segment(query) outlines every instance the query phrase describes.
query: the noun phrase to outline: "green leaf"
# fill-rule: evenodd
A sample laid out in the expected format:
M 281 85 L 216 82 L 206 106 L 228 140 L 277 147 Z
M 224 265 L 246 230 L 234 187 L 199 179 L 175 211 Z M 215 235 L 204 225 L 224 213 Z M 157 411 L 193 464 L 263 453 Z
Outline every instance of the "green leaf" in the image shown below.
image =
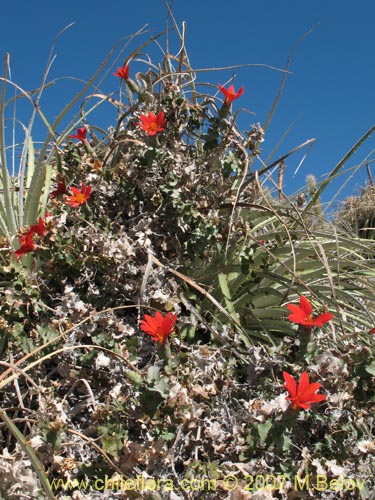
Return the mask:
M 281 445 L 281 449 L 284 451 L 289 451 L 291 447 L 292 443 L 290 436 L 283 434 L 285 435 L 280 435 L 280 438 L 279 442 Z
M 111 455 L 117 458 L 119 454 L 119 453 L 123 448 L 123 440 L 118 435 L 114 434 L 112 435 L 105 435 L 101 437 L 101 441 L 102 443 L 103 449 L 106 453 Z
M 148 367 L 147 378 L 147 382 L 151 384 L 156 381 L 157 382 L 159 381 L 160 377 L 160 368 L 155 365 Z
M 59 448 L 61 444 L 61 433 L 50 429 L 46 434 L 46 441 L 55 449 Z
M 369 365 L 364 369 L 371 375 L 374 375 L 375 377 L 375 361 L 374 361 Z
M 156 390 L 146 388 L 141 392 L 140 399 L 141 406 L 146 415 L 153 417 L 158 408 L 163 402 L 163 398 L 160 392 Z
M 176 435 L 175 433 L 165 430 L 161 435 L 162 438 L 166 441 L 171 441 L 175 439 Z
M 261 442 L 264 443 L 266 440 L 269 432 L 272 427 L 273 423 L 274 422 L 270 419 L 265 422 L 260 424 L 258 424 L 257 429 Z
M 142 384 L 143 380 L 141 375 L 138 373 L 132 370 L 125 370 L 125 374 L 128 380 L 137 386 Z
M 166 376 L 160 378 L 157 384 L 155 384 L 154 389 L 159 391 L 161 395 L 166 397 L 168 395 L 169 391 L 169 378 Z

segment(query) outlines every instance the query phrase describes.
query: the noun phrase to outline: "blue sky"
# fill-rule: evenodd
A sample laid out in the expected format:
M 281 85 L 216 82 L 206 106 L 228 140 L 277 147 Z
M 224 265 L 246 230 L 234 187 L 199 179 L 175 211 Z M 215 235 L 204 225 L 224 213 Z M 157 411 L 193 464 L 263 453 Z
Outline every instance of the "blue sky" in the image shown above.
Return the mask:
M 273 160 L 310 138 L 315 138 L 316 142 L 294 176 L 303 155 L 302 151 L 286 161 L 285 191 L 290 194 L 303 187 L 306 175 L 312 173 L 318 178 L 329 173 L 348 150 L 375 122 L 375 67 L 374 63 L 375 33 L 373 22 L 375 18 L 375 3 L 370 0 L 344 1 L 330 0 L 263 0 L 259 2 L 240 0 L 233 2 L 218 0 L 174 0 L 173 9 L 176 21 L 188 23 L 186 43 L 191 64 L 195 69 L 257 63 L 283 68 L 292 47 L 304 33 L 316 26 L 312 33 L 304 39 L 295 52 L 281 101 L 267 134 L 263 149 L 265 158 L 296 119 L 295 125 L 280 145 Z M 49 77 L 70 76 L 86 79 L 90 77 L 116 42 L 147 24 L 151 35 L 166 29 L 166 10 L 163 0 L 114 0 L 82 2 L 69 0 L 62 2 L 18 0 L 3 3 L 0 36 L 0 57 L 9 52 L 11 56 L 12 79 L 28 91 L 39 85 L 53 39 L 59 31 L 72 22 L 76 23 L 61 36 L 56 47 L 57 56 Z M 277 92 L 282 74 L 263 67 L 246 67 L 241 69 L 202 73 L 197 79 L 215 84 L 224 83 L 235 74 L 235 87 L 245 86 L 245 94 L 234 105 L 234 110 L 243 107 L 251 110 L 254 116 L 241 111 L 239 123 L 245 131 L 251 123 L 264 122 Z M 41 104 L 50 121 L 80 86 L 72 80 L 62 80 L 47 92 Z M 362 166 L 341 194 L 340 198 L 358 191 L 367 178 L 366 169 Z M 347 168 L 360 164 L 375 146 L 375 135 L 348 161 Z M 347 177 L 340 177 L 324 194 L 323 201 L 331 201 Z M 102 85 L 103 92 L 118 91 L 118 81 L 110 72 Z M 155 44 L 150 50 L 156 59 L 162 55 Z M 130 45 L 131 51 L 148 37 L 143 37 Z M 122 64 L 124 54 L 112 69 Z

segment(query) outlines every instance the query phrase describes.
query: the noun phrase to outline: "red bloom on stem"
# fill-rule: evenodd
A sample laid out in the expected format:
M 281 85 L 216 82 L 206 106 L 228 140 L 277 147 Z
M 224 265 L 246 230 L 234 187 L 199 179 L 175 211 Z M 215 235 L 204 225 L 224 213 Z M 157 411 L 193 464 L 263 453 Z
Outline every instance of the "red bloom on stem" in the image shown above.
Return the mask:
M 333 313 L 325 313 L 321 314 L 315 318 L 313 318 L 312 313 L 312 306 L 309 300 L 301 294 L 300 299 L 300 304 L 299 306 L 292 304 L 287 304 L 287 308 L 289 309 L 291 313 L 288 317 L 289 320 L 293 322 L 310 328 L 315 327 L 320 327 L 331 320 L 333 317 Z
M 218 85 L 220 91 L 224 94 L 225 98 L 225 104 L 226 106 L 230 106 L 230 105 L 233 101 L 234 100 L 238 98 L 242 95 L 244 91 L 244 87 L 240 88 L 237 93 L 235 92 L 234 87 L 233 85 L 230 85 L 228 89 L 219 84 Z
M 118 67 L 117 72 L 114 73 L 114 76 L 117 76 L 125 80 L 128 80 L 129 78 L 129 65 L 125 64 L 122 68 L 120 67 Z
M 373 328 L 367 333 L 371 333 L 375 334 L 375 328 Z
M 19 238 L 20 246 L 21 244 L 20 248 L 15 251 L 16 256 L 19 258 L 26 254 L 26 253 L 33 252 L 37 247 L 32 238 L 33 238 L 33 233 L 27 232 L 27 233 Z
M 145 314 L 143 320 L 141 320 L 140 325 L 141 330 L 150 335 L 151 335 L 152 339 L 160 344 L 164 344 L 169 336 L 177 329 L 174 326 L 176 321 L 177 315 L 175 314 L 167 313 L 165 317 L 159 312 L 157 311 L 154 317 Z
M 304 409 L 310 409 L 312 403 L 320 402 L 326 399 L 326 396 L 322 394 L 316 394 L 317 390 L 321 387 L 321 383 L 310 383 L 307 372 L 303 372 L 300 378 L 300 380 L 297 387 L 296 381 L 288 372 L 283 372 L 283 375 L 285 382 L 284 386 L 290 394 L 286 399 L 291 401 L 293 410 Z
M 157 133 L 165 130 L 164 127 L 166 123 L 164 116 L 164 112 L 161 112 L 156 115 L 152 112 L 149 112 L 147 116 L 143 114 L 140 115 L 140 121 L 135 124 L 139 126 L 146 131 L 149 136 L 155 136 Z
M 34 235 L 32 234 L 37 234 L 42 236 L 46 235 L 48 231 L 45 225 L 44 221 L 42 217 L 39 217 L 39 219 L 38 224 L 30 226 L 30 227 L 26 233 L 25 236 L 29 234 Z
M 80 205 L 84 205 L 90 197 L 92 188 L 91 186 L 87 186 L 83 183 L 80 191 L 78 188 L 72 187 L 71 188 L 72 193 L 73 191 L 73 196 L 68 196 L 66 200 L 65 201 L 66 204 L 70 205 L 74 208 L 78 208 Z
M 50 198 L 53 199 L 60 195 L 69 194 L 69 192 L 66 186 L 65 180 L 65 176 L 64 176 L 60 179 L 62 180 L 58 182 L 57 187 L 55 190 L 50 193 Z
M 77 130 L 77 134 L 73 134 L 68 136 L 68 138 L 74 138 L 84 142 L 87 140 L 86 137 L 87 131 L 86 127 L 82 127 Z

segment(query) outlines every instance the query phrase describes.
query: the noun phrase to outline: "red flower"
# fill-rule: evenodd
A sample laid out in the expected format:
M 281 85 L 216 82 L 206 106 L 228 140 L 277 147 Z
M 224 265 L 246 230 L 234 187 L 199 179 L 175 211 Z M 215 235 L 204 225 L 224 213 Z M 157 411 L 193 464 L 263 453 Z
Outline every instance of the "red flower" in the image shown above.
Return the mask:
M 26 233 L 25 232 L 25 236 L 31 234 L 29 235 L 37 234 L 42 236 L 46 235 L 48 231 L 42 218 L 43 217 L 39 217 L 39 219 L 38 224 L 30 226 L 30 227 Z
M 224 94 L 225 98 L 225 105 L 229 107 L 232 102 L 232 101 L 238 98 L 242 95 L 244 91 L 244 87 L 240 88 L 237 93 L 235 93 L 233 84 L 232 86 L 231 84 L 228 89 L 224 88 L 223 86 L 219 84 L 218 86 L 221 92 Z
M 82 127 L 77 130 L 77 134 L 73 134 L 68 136 L 68 138 L 74 138 L 84 142 L 86 141 L 86 137 L 87 131 L 86 127 Z
M 375 334 L 375 328 L 373 328 L 368 332 L 371 333 Z
M 287 308 L 293 313 L 288 316 L 289 320 L 293 322 L 310 328 L 315 327 L 320 327 L 331 320 L 333 318 L 333 314 L 329 313 L 325 313 L 321 314 L 315 318 L 313 318 L 312 313 L 312 306 L 309 300 L 301 294 L 300 299 L 300 304 L 299 306 L 292 304 L 287 304 Z
M 64 176 L 60 179 L 62 180 L 58 182 L 57 187 L 55 190 L 50 193 L 50 198 L 53 199 L 60 195 L 69 194 L 69 192 L 67 189 L 65 181 L 65 176 Z
M 144 130 L 146 131 L 149 136 L 155 136 L 159 132 L 164 131 L 164 127 L 166 123 L 164 116 L 164 112 L 160 112 L 157 116 L 152 112 L 148 112 L 148 116 L 141 114 L 140 117 L 141 122 L 137 122 L 136 125 L 140 126 Z
M 321 383 L 310 383 L 307 372 L 303 372 L 297 387 L 296 382 L 292 376 L 286 372 L 282 372 L 285 382 L 284 386 L 288 391 L 290 395 L 286 399 L 291 401 L 293 410 L 298 410 L 299 408 L 306 409 L 310 409 L 312 403 L 320 402 L 326 399 L 326 396 L 322 394 L 316 394 L 316 391 L 321 387 Z
M 33 252 L 37 247 L 32 238 L 33 234 L 29 232 L 27 232 L 27 233 L 19 238 L 20 246 L 21 244 L 20 248 L 15 251 L 16 256 L 19 258 L 26 254 L 26 253 Z
M 84 183 L 82 183 L 82 186 L 80 191 L 78 188 L 72 187 L 71 190 L 73 193 L 73 195 L 68 197 L 65 201 L 66 204 L 70 205 L 74 208 L 78 208 L 80 205 L 84 205 L 90 197 L 91 192 L 92 188 L 93 187 L 89 186 L 86 187 Z
M 177 316 L 176 314 L 167 313 L 165 317 L 159 312 L 157 311 L 154 317 L 145 314 L 143 319 L 140 323 L 140 328 L 147 334 L 151 335 L 152 339 L 160 344 L 164 344 L 169 336 L 177 329 L 174 326 Z
M 128 80 L 129 76 L 129 65 L 127 65 L 125 64 L 122 68 L 120 67 L 119 66 L 117 72 L 114 73 L 114 76 L 117 76 L 125 80 Z

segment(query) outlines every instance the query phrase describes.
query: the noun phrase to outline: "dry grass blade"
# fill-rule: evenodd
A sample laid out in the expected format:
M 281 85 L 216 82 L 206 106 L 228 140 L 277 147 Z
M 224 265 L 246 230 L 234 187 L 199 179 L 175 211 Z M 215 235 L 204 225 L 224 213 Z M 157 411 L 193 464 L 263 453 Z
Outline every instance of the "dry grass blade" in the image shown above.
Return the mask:
M 307 146 L 310 146 L 317 140 L 313 138 L 306 141 L 271 163 L 270 165 L 265 165 L 261 159 L 259 155 L 257 155 L 257 158 L 265 167 L 255 172 L 248 173 L 247 179 L 243 182 L 242 187 L 243 191 L 250 183 L 254 182 L 255 176 L 256 174 L 258 177 L 266 174 L 270 170 L 277 166 L 282 162 L 286 160 L 287 158 L 301 149 Z
M 307 211 L 311 209 L 317 201 L 325 189 L 331 181 L 343 167 L 345 164 L 354 154 L 359 148 L 375 131 L 375 124 L 364 134 L 344 156 L 334 168 L 329 175 L 326 180 L 322 182 L 319 188 L 315 194 L 307 205 L 305 209 Z

